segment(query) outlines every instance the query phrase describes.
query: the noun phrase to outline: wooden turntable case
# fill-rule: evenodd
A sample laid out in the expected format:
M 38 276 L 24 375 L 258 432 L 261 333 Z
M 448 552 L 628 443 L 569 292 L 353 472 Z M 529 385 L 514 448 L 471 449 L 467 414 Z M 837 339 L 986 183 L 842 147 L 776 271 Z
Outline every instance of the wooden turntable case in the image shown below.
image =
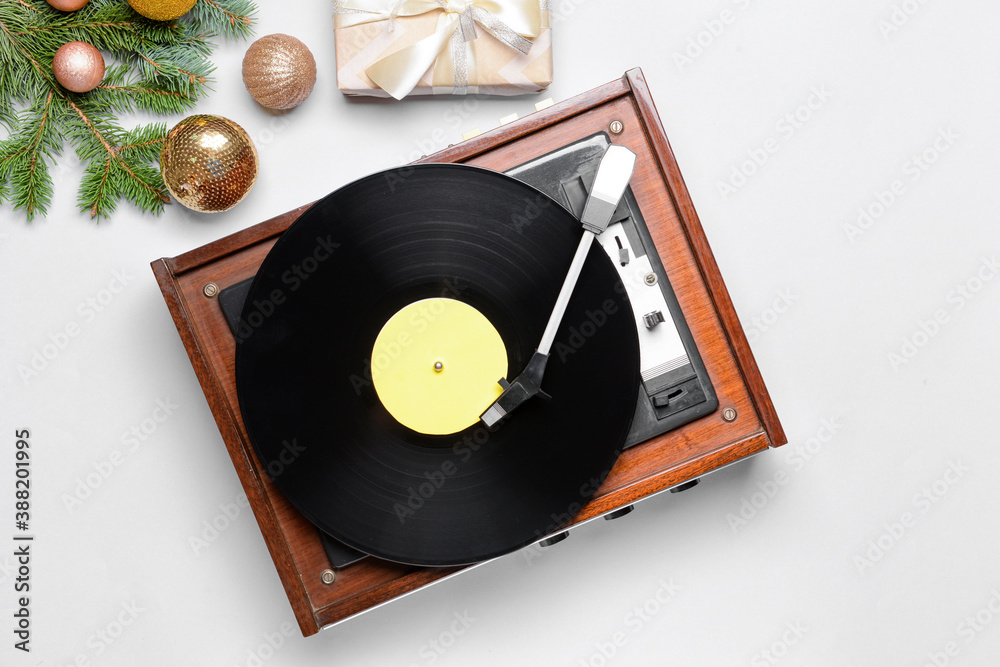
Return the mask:
M 598 132 L 607 131 L 613 143 L 628 147 L 639 156 L 630 184 L 716 392 L 721 406 L 715 412 L 624 451 L 598 492 L 573 520 L 572 525 L 627 506 L 647 496 L 677 486 L 713 470 L 773 446 L 785 445 L 786 439 L 671 150 L 640 69 L 633 69 L 617 80 L 426 157 L 420 161 L 465 163 L 503 171 Z M 235 342 L 210 284 L 220 290 L 252 277 L 276 239 L 310 206 L 303 206 L 177 257 L 155 260 L 152 268 L 244 488 L 303 634 L 307 636 L 326 626 L 460 571 L 462 567 L 432 568 L 401 565 L 369 557 L 337 571 L 333 584 L 324 583 L 323 573 L 331 568 L 316 528 L 301 516 L 272 484 L 247 438 L 237 399 L 234 371 Z M 613 120 L 621 122 L 621 133 L 609 132 Z

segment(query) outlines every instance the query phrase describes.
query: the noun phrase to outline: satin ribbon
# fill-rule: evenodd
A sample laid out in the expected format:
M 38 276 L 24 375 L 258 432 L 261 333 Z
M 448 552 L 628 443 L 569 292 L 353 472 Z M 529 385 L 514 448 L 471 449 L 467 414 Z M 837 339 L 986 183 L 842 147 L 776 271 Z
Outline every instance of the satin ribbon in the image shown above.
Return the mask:
M 374 83 L 398 100 L 411 92 L 429 68 L 435 65 L 435 74 L 452 79 L 455 94 L 466 94 L 470 80 L 476 82 L 475 63 L 466 44 L 477 38 L 476 23 L 502 43 L 524 55 L 530 51 L 532 44 L 529 38 L 537 37 L 541 29 L 541 3 L 537 0 L 398 0 L 389 11 L 386 0 L 334 0 L 334 11 L 337 28 L 389 20 L 389 30 L 393 29 L 396 18 L 424 14 L 434 11 L 442 11 L 434 34 L 376 61 L 365 70 Z

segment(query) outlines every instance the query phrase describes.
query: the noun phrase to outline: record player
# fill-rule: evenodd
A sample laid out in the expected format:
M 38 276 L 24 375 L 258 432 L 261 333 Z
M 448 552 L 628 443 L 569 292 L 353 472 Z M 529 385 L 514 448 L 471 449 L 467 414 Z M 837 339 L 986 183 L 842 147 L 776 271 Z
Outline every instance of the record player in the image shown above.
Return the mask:
M 304 636 L 485 560 L 531 544 L 552 545 L 583 520 L 623 516 L 636 501 L 662 491 L 690 488 L 703 474 L 787 442 L 638 69 L 620 79 L 422 159 L 423 164 L 367 177 L 322 199 L 177 257 L 153 261 L 153 271 L 202 385 Z M 530 349 L 559 286 L 554 278 L 569 264 L 575 219 L 581 215 L 602 157 L 610 146 L 624 146 L 637 156 L 635 171 L 583 267 L 578 288 L 565 313 L 538 396 L 496 424 L 479 408 L 453 424 L 464 389 L 412 410 L 425 389 L 469 367 L 500 378 L 491 390 L 503 396 L 532 357 Z M 432 343 L 457 330 L 483 332 L 463 357 L 456 342 L 443 353 L 426 345 L 406 322 L 437 331 Z M 417 387 L 387 380 L 380 360 L 417 355 L 425 377 Z M 299 277 L 287 273 L 299 256 L 312 260 Z M 343 219 L 365 223 L 334 227 L 331 235 L 316 234 Z M 329 405 L 337 417 L 336 426 L 322 416 Z

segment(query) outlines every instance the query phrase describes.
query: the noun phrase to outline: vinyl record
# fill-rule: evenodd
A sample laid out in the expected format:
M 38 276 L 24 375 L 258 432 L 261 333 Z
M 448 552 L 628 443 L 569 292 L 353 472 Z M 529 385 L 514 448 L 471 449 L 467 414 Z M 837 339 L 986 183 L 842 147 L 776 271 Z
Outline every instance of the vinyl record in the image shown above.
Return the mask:
M 446 435 L 422 433 L 399 422 L 380 400 L 372 368 L 373 345 L 390 320 L 404 308 L 427 299 L 450 299 L 472 307 L 497 331 L 506 355 L 508 380 L 521 373 L 538 343 L 583 230 L 574 216 L 534 188 L 501 174 L 469 166 L 433 164 L 400 168 L 373 175 L 341 188 L 312 206 L 275 242 L 254 280 L 237 330 L 236 377 L 241 413 L 256 452 L 276 485 L 305 517 L 337 540 L 380 558 L 419 565 L 459 565 L 486 560 L 529 544 L 565 525 L 596 490 L 616 460 L 627 435 L 639 385 L 638 342 L 631 308 L 611 261 L 596 243 L 592 249 L 558 332 L 541 387 L 552 399 L 531 398 L 492 433 L 476 423 Z M 408 353 L 409 338 L 400 336 L 399 354 Z M 422 324 L 415 315 L 411 322 L 415 334 Z

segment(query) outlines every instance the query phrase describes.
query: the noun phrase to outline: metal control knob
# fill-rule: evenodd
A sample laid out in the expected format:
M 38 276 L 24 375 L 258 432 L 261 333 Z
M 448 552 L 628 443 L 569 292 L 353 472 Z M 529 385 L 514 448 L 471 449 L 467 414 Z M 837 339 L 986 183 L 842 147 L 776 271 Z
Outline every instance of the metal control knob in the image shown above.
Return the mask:
M 662 311 L 657 310 L 646 314 L 643 317 L 643 321 L 647 329 L 652 329 L 660 323 L 664 322 L 664 317 Z

